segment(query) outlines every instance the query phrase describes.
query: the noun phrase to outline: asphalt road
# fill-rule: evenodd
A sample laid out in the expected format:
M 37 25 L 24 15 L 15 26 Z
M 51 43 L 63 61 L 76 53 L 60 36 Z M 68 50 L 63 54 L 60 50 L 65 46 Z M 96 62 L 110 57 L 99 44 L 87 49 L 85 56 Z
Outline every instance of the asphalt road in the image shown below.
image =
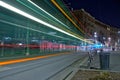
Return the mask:
M 82 59 L 85 55 L 86 54 L 75 53 L 73 54 L 66 54 L 58 56 L 56 56 L 48 58 L 42 59 L 31 61 L 26 62 L 22 63 L 20 63 L 9 65 L 4 66 L 0 67 L 0 80 L 48 80 L 49 78 L 50 77 L 54 75 L 70 65 L 71 64 L 75 62 L 77 60 Z

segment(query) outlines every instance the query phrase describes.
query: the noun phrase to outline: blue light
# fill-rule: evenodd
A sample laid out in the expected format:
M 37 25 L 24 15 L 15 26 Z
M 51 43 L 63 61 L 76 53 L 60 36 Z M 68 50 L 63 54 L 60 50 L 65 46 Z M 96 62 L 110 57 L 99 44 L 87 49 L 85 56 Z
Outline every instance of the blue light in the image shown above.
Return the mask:
M 102 48 L 104 46 L 100 43 L 96 44 L 93 44 L 92 47 L 96 49 Z

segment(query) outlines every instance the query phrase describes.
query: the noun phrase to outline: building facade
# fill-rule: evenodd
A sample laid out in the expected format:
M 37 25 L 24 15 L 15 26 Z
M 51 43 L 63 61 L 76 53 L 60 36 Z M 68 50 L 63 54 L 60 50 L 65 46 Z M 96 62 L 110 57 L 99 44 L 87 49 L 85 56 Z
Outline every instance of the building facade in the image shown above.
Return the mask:
M 95 41 L 95 39 L 100 42 L 104 44 L 109 47 L 116 47 L 118 44 L 119 37 L 118 33 L 119 29 L 112 26 L 106 24 L 96 19 L 83 9 L 79 10 L 77 10 L 73 11 L 74 14 L 83 25 L 84 25 L 84 29 L 86 33 L 87 37 L 86 38 L 90 39 L 94 39 Z

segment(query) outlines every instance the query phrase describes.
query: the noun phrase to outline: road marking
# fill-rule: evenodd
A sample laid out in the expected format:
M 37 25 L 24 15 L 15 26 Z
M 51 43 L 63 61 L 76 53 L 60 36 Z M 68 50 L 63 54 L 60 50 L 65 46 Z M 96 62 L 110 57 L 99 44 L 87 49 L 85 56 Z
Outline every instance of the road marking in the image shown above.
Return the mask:
M 70 52 L 66 52 L 64 53 L 52 54 L 47 55 L 43 56 L 39 56 L 30 58 L 25 58 L 21 59 L 11 60 L 0 62 L 0 66 L 4 66 L 5 65 L 17 63 L 29 61 L 34 60 L 45 58 L 52 57 L 52 56 L 56 56 L 66 54 L 70 54 Z
M 0 66 L 0 72 L 3 71 L 11 69 L 12 68 L 6 67 L 4 67 Z

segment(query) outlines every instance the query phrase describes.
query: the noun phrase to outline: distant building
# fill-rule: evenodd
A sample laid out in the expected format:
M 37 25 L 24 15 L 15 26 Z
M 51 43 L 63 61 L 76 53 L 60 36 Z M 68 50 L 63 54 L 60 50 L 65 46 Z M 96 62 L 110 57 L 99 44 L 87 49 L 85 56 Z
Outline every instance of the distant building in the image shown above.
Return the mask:
M 103 23 L 103 22 L 100 21 L 91 16 L 90 14 L 83 9 L 79 10 L 74 10 L 73 12 L 74 14 L 81 23 L 82 23 L 84 27 L 84 31 L 85 31 L 87 36 L 86 37 L 86 38 L 91 39 L 96 39 L 100 42 L 106 45 L 106 46 L 110 46 L 114 47 L 117 46 L 119 38 L 119 37 L 118 33 L 119 29 Z

